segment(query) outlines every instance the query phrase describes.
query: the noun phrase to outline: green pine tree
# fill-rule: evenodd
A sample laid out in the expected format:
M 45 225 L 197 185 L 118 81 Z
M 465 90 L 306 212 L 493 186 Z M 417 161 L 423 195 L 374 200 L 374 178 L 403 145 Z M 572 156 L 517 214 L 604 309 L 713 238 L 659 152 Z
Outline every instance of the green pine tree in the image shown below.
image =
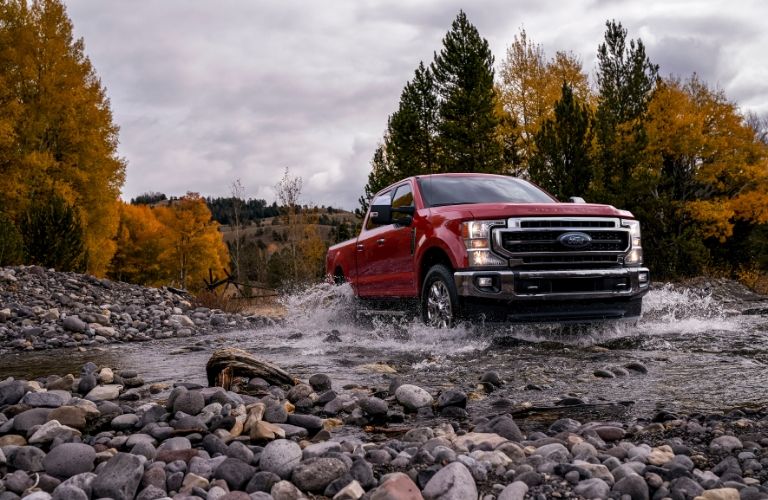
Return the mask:
M 477 30 L 468 20 L 464 12 L 460 11 L 451 28 L 443 40 L 443 49 L 437 54 L 431 66 L 440 100 L 439 109 L 440 121 L 438 125 L 440 152 L 440 166 L 442 171 L 453 172 L 502 172 L 502 148 L 497 135 L 498 116 L 495 112 L 494 72 L 493 68 L 494 58 L 485 39 L 481 38 Z
M 600 191 L 598 196 L 605 201 L 628 208 L 638 193 L 627 186 L 635 169 L 643 164 L 647 140 L 644 124 L 646 120 L 647 110 L 658 76 L 658 66 L 651 63 L 646 54 L 644 45 L 641 40 L 630 40 L 627 46 L 627 30 L 614 20 L 606 23 L 605 42 L 599 46 L 597 79 L 599 92 L 596 116 L 596 134 L 600 167 Z
M 389 118 L 388 131 L 389 140 L 387 154 L 398 177 L 404 177 L 435 172 L 437 167 L 436 154 L 436 141 L 438 118 L 438 105 L 434 82 L 431 71 L 421 62 L 415 72 L 413 80 L 407 83 L 401 95 L 399 109 Z
M 21 230 L 23 238 L 27 262 L 49 268 L 54 268 L 59 271 L 68 271 L 81 272 L 85 270 L 87 262 L 83 228 L 76 210 L 65 202 L 63 198 L 56 194 L 45 197 L 33 197 L 38 201 L 31 206 L 25 214 Z
M 536 150 L 529 163 L 529 173 L 531 180 L 539 185 L 561 200 L 564 200 L 571 196 L 583 196 L 589 187 L 592 177 L 591 145 L 592 141 L 591 118 L 588 106 L 576 98 L 570 85 L 564 82 L 560 101 L 555 102 L 555 119 L 547 119 L 535 136 Z

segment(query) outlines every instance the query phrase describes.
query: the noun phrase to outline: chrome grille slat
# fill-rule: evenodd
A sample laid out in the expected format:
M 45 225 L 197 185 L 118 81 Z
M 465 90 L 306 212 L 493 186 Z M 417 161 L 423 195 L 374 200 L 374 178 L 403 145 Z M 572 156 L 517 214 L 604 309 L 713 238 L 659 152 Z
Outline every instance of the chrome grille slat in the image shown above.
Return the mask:
M 630 248 L 630 237 L 628 228 L 622 227 L 618 218 L 582 217 L 548 217 L 514 218 L 508 220 L 508 227 L 495 229 L 493 239 L 494 251 L 509 258 L 512 267 L 521 267 L 527 269 L 591 265 L 601 267 L 616 267 L 622 263 L 623 256 Z M 576 232 L 588 235 L 591 241 L 588 246 L 581 248 L 574 248 L 562 245 L 559 239 L 562 234 Z

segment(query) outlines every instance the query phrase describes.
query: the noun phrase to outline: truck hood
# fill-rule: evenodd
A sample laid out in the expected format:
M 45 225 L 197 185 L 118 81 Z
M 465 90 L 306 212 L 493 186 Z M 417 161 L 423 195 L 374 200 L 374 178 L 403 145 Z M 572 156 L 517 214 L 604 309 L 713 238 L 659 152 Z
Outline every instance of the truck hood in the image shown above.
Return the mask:
M 537 217 L 578 216 L 634 218 L 630 211 L 616 209 L 611 205 L 570 203 L 516 204 L 484 203 L 480 204 L 457 205 L 431 208 L 431 212 L 436 215 L 443 215 L 449 218 L 495 219 L 514 217 Z

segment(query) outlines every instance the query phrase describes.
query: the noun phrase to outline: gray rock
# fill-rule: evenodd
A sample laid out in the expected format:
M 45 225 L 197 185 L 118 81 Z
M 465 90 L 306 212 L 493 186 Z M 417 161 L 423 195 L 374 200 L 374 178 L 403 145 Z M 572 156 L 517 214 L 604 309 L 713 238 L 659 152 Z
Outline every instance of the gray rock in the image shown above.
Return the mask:
M 115 500 L 131 500 L 135 496 L 144 472 L 143 459 L 138 456 L 125 453 L 119 453 L 107 461 L 92 484 L 93 494 L 98 497 L 102 497 L 111 498 Z
M 97 386 L 87 393 L 85 399 L 95 402 L 106 401 L 117 399 L 122 388 L 122 385 L 112 384 L 106 384 L 108 385 Z
M 88 495 L 79 487 L 69 484 L 62 483 L 54 489 L 52 496 L 52 500 L 88 500 Z
M 33 485 L 33 480 L 24 470 L 18 470 L 14 472 L 7 474 L 4 479 L 4 488 L 14 493 L 20 494 Z
M 567 462 L 570 458 L 570 453 L 565 446 L 559 443 L 550 443 L 542 446 L 536 449 L 532 454 L 541 456 L 547 460 L 560 463 Z
M 22 381 L 14 380 L 9 380 L 0 382 L 0 407 L 6 405 L 12 405 L 18 403 L 25 394 L 25 385 Z
M 360 408 L 367 414 L 373 417 L 377 417 L 386 416 L 389 409 L 387 403 L 383 400 L 379 398 L 375 397 L 368 397 L 360 400 L 359 403 Z
M 286 479 L 290 477 L 294 469 L 302 459 L 302 450 L 295 442 L 282 439 L 269 442 L 262 452 L 259 464 L 261 470 L 275 473 L 282 478 Z
M 475 499 L 478 497 L 478 493 L 474 478 L 466 466 L 459 462 L 454 462 L 441 469 L 427 482 L 422 493 L 425 500 L 458 500 Z
M 225 481 L 231 490 L 242 490 L 254 474 L 254 468 L 239 459 L 231 458 L 227 458 L 215 469 L 213 476 L 216 479 L 221 479 Z
M 198 415 L 205 405 L 205 401 L 203 395 L 198 391 L 188 391 L 178 395 L 174 400 L 173 405 L 173 411 L 176 412 L 180 411 L 190 415 Z
M 77 333 L 81 333 L 86 331 L 88 327 L 86 323 L 81 320 L 77 315 L 67 316 L 67 317 L 63 319 L 62 324 L 65 330 Z
M 574 488 L 574 493 L 585 498 L 607 498 L 611 490 L 611 488 L 602 479 L 596 478 L 581 480 Z
M 156 486 L 150 485 L 141 491 L 136 498 L 136 500 L 157 500 L 165 498 L 168 496 L 165 490 Z
M 43 465 L 47 473 L 55 477 L 63 479 L 69 478 L 78 474 L 89 472 L 93 471 L 96 454 L 94 449 L 89 445 L 78 443 L 63 443 L 51 450 L 43 460 Z
M 291 482 L 283 480 L 273 485 L 270 493 L 274 500 L 297 500 L 306 498 L 296 486 L 294 486 Z
M 98 382 L 97 378 L 94 374 L 90 373 L 89 374 L 85 374 L 79 379 L 78 385 L 77 392 L 81 394 L 87 394 L 97 386 Z
M 29 392 L 25 394 L 21 401 L 23 403 L 35 407 L 39 407 L 56 408 L 61 406 L 68 402 L 71 398 L 71 393 L 64 391 L 52 390 L 47 392 Z
M 302 462 L 295 467 L 291 477 L 292 483 L 302 490 L 315 493 L 322 493 L 329 484 L 343 475 L 348 471 L 348 467 L 342 460 L 335 458 L 313 458 Z
M 21 433 L 26 433 L 34 427 L 45 423 L 52 410 L 49 408 L 35 408 L 23 412 L 15 416 L 13 420 L 13 429 Z
M 628 474 L 614 484 L 612 491 L 619 496 L 625 495 L 629 495 L 632 500 L 649 500 L 649 490 L 646 481 L 640 476 L 636 474 Z
M 323 420 L 316 416 L 312 415 L 290 414 L 289 413 L 287 421 L 288 424 L 301 427 L 313 434 L 322 429 L 323 425 Z
M 287 398 L 291 403 L 295 403 L 302 399 L 309 397 L 314 391 L 310 385 L 304 384 L 297 384 L 288 391 Z
M 716 438 L 711 441 L 710 446 L 710 451 L 720 451 L 730 453 L 735 450 L 743 448 L 742 442 L 736 437 L 727 435 L 723 435 Z
M 247 464 L 251 463 L 254 457 L 253 451 L 246 445 L 239 441 L 232 441 L 227 448 L 226 455 L 231 458 L 235 458 Z
M 288 418 L 288 412 L 282 404 L 274 402 L 267 405 L 263 418 L 264 421 L 277 424 L 286 422 Z
M 440 409 L 451 406 L 465 408 L 467 403 L 467 395 L 462 391 L 455 389 L 449 389 L 442 392 L 439 396 L 437 401 L 437 405 Z
M 13 454 L 8 457 L 8 464 L 15 468 L 30 472 L 40 472 L 46 469 L 43 464 L 43 461 L 46 455 L 41 449 L 31 446 L 21 446 Z
M 399 403 L 408 410 L 416 411 L 420 408 L 432 406 L 433 400 L 432 396 L 425 390 L 417 386 L 409 384 L 406 384 L 399 386 L 395 392 L 395 396 Z
M 281 481 L 280 476 L 271 472 L 261 471 L 253 475 L 244 489 L 248 493 L 261 492 L 269 493 L 272 489 L 273 485 Z
M 476 427 L 475 432 L 488 433 L 494 433 L 512 441 L 521 442 L 524 438 L 524 437 L 518 426 L 510 416 L 506 415 L 502 415 L 491 420 Z
M 332 384 L 331 380 L 329 376 L 325 374 L 314 374 L 309 379 L 309 383 L 313 390 L 318 393 L 326 391 L 332 389 Z
M 515 481 L 504 488 L 496 500 L 524 500 L 525 496 L 528 491 L 528 485 L 520 481 Z
M 139 417 L 135 414 L 130 414 L 126 414 L 120 415 L 112 419 L 110 426 L 115 430 L 120 431 L 133 429 L 139 421 Z

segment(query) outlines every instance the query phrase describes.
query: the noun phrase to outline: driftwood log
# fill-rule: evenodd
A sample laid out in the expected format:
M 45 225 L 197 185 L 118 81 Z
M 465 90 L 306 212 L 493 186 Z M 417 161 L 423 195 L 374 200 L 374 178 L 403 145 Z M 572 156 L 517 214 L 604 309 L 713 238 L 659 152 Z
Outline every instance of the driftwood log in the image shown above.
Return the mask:
M 301 382 L 282 369 L 265 361 L 259 360 L 244 350 L 233 348 L 225 348 L 214 351 L 206 366 L 206 371 L 209 386 L 220 386 L 227 390 L 231 390 L 232 382 L 236 377 L 251 378 L 260 377 L 272 385 L 287 385 L 292 386 Z

